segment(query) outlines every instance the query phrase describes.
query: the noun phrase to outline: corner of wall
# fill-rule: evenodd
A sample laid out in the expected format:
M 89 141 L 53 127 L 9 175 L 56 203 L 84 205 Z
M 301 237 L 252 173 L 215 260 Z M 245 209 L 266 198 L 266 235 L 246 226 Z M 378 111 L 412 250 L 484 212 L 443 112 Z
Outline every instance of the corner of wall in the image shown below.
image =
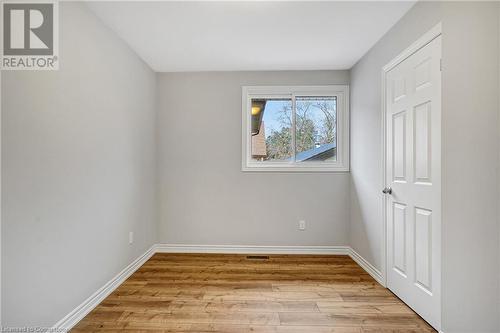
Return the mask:
M 159 134 L 160 134 L 159 127 L 160 119 L 159 115 L 160 115 L 159 109 L 160 109 L 159 89 L 160 73 L 154 72 L 155 81 L 154 86 L 154 99 L 155 121 L 155 125 L 154 129 L 155 133 L 155 187 L 155 217 L 156 221 L 155 232 L 155 244 L 158 244 L 160 241 L 160 229 L 162 216 L 161 211 L 161 203 L 160 199 L 161 195 L 161 174 L 160 170 L 161 166 L 161 158 L 160 141 Z
M 497 142 L 500 142 L 500 2 L 497 3 L 498 11 L 498 43 L 497 47 L 498 61 L 498 83 L 497 81 L 498 89 L 498 118 L 499 122 L 498 127 L 498 135 Z M 500 283 L 500 146 L 499 151 L 497 169 L 498 180 L 499 180 L 497 197 L 499 202 L 498 206 L 498 222 L 497 220 L 498 226 L 498 235 L 499 239 L 498 244 L 498 248 L 497 250 L 499 254 L 498 273 L 498 280 Z M 500 286 L 499 288 L 498 303 L 497 303 L 499 307 L 498 312 L 498 322 L 497 325 L 500 332 Z

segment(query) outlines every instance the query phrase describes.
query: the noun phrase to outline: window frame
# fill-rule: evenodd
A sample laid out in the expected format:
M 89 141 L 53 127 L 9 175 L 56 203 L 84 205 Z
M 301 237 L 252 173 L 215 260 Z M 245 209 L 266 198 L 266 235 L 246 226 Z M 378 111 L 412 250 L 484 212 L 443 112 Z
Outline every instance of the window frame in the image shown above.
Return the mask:
M 349 85 L 323 85 L 321 86 L 242 86 L 242 172 L 349 172 Z M 293 121 L 292 138 L 292 146 L 295 151 L 295 142 L 296 132 L 295 123 L 295 105 L 297 97 L 316 97 L 336 97 L 337 101 L 337 138 L 337 157 L 335 162 L 296 162 L 294 158 L 291 162 L 271 162 L 253 161 L 251 157 L 251 100 L 257 98 L 269 99 L 278 98 L 289 98 L 292 102 L 292 117 Z

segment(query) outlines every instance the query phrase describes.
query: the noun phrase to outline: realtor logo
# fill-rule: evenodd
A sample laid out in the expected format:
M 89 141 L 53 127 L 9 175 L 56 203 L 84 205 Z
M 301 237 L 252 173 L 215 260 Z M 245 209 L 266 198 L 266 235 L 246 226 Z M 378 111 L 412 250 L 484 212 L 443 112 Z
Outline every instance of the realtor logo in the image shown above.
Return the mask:
M 3 20 L 1 69 L 6 70 L 53 70 L 58 69 L 58 13 L 57 2 L 36 2 L 30 3 L 9 1 L 2 3 L 2 16 Z

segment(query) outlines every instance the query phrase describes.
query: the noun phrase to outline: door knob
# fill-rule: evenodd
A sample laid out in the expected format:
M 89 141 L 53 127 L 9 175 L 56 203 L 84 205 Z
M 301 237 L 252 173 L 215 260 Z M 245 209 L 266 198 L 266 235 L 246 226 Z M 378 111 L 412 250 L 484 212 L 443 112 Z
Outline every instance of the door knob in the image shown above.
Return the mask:
M 382 193 L 387 194 L 392 194 L 392 189 L 391 187 L 387 187 L 383 189 L 382 192 Z

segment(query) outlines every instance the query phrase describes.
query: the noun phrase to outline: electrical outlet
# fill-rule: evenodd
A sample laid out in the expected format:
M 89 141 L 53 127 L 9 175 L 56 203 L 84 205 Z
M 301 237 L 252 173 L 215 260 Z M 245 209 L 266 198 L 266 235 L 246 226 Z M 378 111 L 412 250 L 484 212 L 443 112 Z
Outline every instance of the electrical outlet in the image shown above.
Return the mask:
M 133 244 L 134 240 L 134 234 L 131 230 L 129 233 L 129 244 Z
M 306 228 L 306 221 L 302 220 L 300 220 L 299 223 L 299 230 L 304 231 Z

